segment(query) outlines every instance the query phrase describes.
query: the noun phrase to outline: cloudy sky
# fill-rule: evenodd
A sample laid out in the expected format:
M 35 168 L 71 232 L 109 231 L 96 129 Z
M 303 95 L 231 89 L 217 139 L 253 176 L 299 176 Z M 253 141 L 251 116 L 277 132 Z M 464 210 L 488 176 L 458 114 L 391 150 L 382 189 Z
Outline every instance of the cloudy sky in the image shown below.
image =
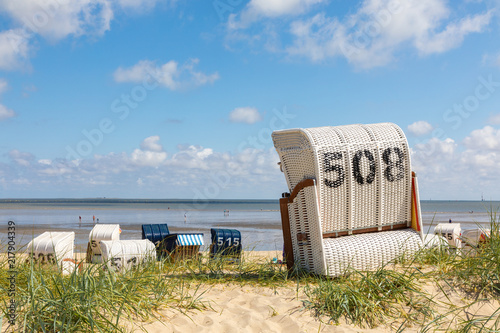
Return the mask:
M 395 122 L 405 131 L 411 148 L 413 169 L 418 173 L 422 199 L 492 199 L 500 199 L 500 1 L 496 0 L 374 0 L 356 1 L 334 0 L 74 0 L 0 0 L 0 198 L 92 197 L 217 199 L 232 198 L 277 198 L 288 188 L 276 164 L 278 158 L 269 135 L 276 129 L 362 123 Z

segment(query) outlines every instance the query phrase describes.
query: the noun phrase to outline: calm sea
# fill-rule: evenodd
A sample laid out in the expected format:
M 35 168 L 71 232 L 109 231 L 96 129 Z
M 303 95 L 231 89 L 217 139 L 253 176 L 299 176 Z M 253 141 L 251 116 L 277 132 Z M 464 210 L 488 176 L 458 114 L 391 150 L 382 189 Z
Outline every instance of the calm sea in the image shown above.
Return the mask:
M 84 250 L 88 239 L 88 235 L 94 224 L 93 217 L 101 223 L 120 224 L 122 231 L 121 239 L 141 239 L 141 224 L 167 223 L 171 232 L 204 232 L 205 245 L 210 244 L 210 228 L 227 228 L 240 230 L 244 248 L 251 250 L 281 250 L 283 245 L 278 200 L 223 200 L 194 202 L 190 200 L 140 200 L 118 199 L 3 199 L 0 202 L 0 219 L 7 229 L 7 220 L 16 221 L 18 242 L 22 245 L 45 230 L 76 231 L 76 247 Z M 490 221 L 490 212 L 498 211 L 500 202 L 462 201 L 421 201 L 425 233 L 439 223 L 451 221 L 460 223 L 463 229 L 475 228 L 478 224 L 487 225 Z M 78 220 L 81 215 L 82 223 Z

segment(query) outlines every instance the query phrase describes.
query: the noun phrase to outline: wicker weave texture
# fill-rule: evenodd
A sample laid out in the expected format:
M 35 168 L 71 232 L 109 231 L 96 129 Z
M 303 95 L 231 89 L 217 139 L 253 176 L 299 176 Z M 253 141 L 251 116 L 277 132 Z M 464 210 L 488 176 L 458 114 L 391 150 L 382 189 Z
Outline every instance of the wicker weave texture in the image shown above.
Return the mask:
M 403 229 L 405 230 L 390 231 L 349 236 L 337 238 L 327 238 L 323 240 L 324 246 L 324 250 L 327 266 L 325 271 L 314 271 L 315 273 L 333 276 L 341 275 L 351 270 L 370 270 L 384 265 L 402 256 L 411 256 L 423 246 L 422 241 L 419 234 L 412 229 Z
M 316 179 L 318 185 L 321 228 L 323 233 L 354 230 L 401 223 L 408 223 L 411 219 L 411 170 L 409 150 L 405 135 L 397 125 L 389 123 L 367 125 L 355 125 L 274 131 L 273 140 L 279 155 L 290 191 L 302 180 L 310 178 Z

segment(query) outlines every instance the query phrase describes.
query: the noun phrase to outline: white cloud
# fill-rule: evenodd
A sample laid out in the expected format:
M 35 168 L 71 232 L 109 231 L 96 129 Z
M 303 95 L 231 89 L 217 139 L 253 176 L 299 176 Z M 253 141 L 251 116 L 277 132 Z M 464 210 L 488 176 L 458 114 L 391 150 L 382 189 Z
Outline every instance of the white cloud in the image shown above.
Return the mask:
M 452 198 L 461 199 L 479 199 L 481 192 L 489 193 L 499 196 L 498 184 L 500 180 L 500 174 L 494 171 L 500 167 L 500 131 L 490 126 L 486 126 L 473 131 L 459 144 L 449 138 L 442 140 L 433 138 L 424 143 L 418 144 L 411 149 L 412 157 L 412 168 L 419 176 L 420 189 L 427 193 L 434 193 L 432 198 L 448 199 Z
M 20 29 L 13 29 L 9 30 L 0 32 L 0 69 L 7 70 L 17 69 L 22 67 L 29 55 L 29 37 Z
M 167 156 L 167 152 L 144 151 L 139 149 L 135 149 L 131 155 L 131 161 L 136 164 L 142 166 L 158 167 L 166 160 Z
M 414 49 L 421 56 L 445 52 L 460 46 L 468 34 L 484 32 L 491 22 L 494 11 L 489 11 L 464 17 L 456 17 L 445 0 L 366 0 L 351 14 L 347 14 L 343 17 L 327 15 L 323 12 L 317 12 L 312 15 L 303 15 L 299 18 L 282 17 L 280 21 L 272 20 L 273 15 L 297 14 L 304 13 L 315 1 L 296 1 L 288 6 L 277 5 L 275 11 L 265 6 L 256 6 L 253 1 L 239 15 L 231 15 L 228 24 L 228 40 L 244 40 L 251 44 L 259 41 L 263 44 L 268 44 L 267 36 L 281 35 L 281 41 L 291 40 L 281 50 L 292 56 L 304 57 L 316 62 L 341 56 L 358 68 L 369 68 L 387 65 L 394 61 L 397 53 L 409 47 Z M 242 32 L 235 33 L 237 27 L 241 30 L 248 27 L 248 23 L 256 19 L 269 17 L 258 33 L 257 27 L 252 29 L 250 35 Z M 274 33 L 269 33 L 269 26 L 274 27 Z M 285 26 L 289 26 L 288 30 L 282 31 Z M 278 41 L 272 45 L 281 45 Z M 267 48 L 275 52 L 275 48 Z M 296 8 L 305 8 L 302 11 Z M 301 6 L 295 7 L 299 2 Z
M 491 12 L 468 17 L 457 22 L 451 22 L 441 28 L 450 11 L 443 0 L 416 0 L 403 2 L 372 0 L 367 0 L 357 12 L 342 23 L 335 18 L 329 18 L 320 13 L 310 20 L 292 22 L 291 32 L 295 39 L 294 45 L 288 49 L 289 54 L 305 56 L 314 61 L 319 61 L 329 57 L 344 56 L 348 61 L 361 68 L 368 68 L 386 65 L 394 60 L 394 54 L 400 49 L 407 45 L 413 45 L 421 55 L 445 52 L 460 45 L 466 35 L 472 32 L 481 32 L 489 23 L 491 19 Z
M 274 18 L 286 15 L 297 15 L 308 11 L 311 6 L 319 3 L 326 2 L 326 0 L 251 0 L 239 16 L 234 14 L 230 15 L 228 25 L 230 29 L 237 29 L 246 27 L 253 22 L 263 18 L 269 17 Z
M 194 70 L 194 66 L 200 61 L 197 59 L 192 59 L 180 67 L 177 62 L 172 60 L 160 66 L 156 65 L 154 61 L 144 60 L 140 61 L 135 65 L 129 68 L 118 68 L 114 73 L 114 78 L 116 82 L 128 82 L 141 83 L 147 80 L 153 79 L 157 82 L 172 90 L 176 90 L 193 86 L 201 86 L 216 81 L 219 77 L 218 72 L 208 75 Z
M 29 166 L 34 159 L 34 156 L 31 154 L 26 152 L 22 152 L 18 150 L 14 149 L 9 152 L 8 155 L 16 164 L 23 166 Z
M 428 36 L 423 36 L 420 38 L 416 38 L 415 43 L 418 50 L 423 54 L 441 53 L 457 47 L 463 42 L 465 36 L 473 32 L 478 33 L 483 31 L 490 23 L 492 15 L 492 10 L 486 13 L 464 18 L 455 23 L 451 23 L 442 31 L 433 35 L 431 31 Z
M 230 112 L 229 116 L 229 120 L 232 122 L 238 122 L 250 124 L 253 124 L 262 120 L 262 116 L 261 115 L 257 109 L 252 107 L 239 107 Z
M 13 110 L 9 109 L 3 105 L 1 103 L 0 105 L 0 121 L 2 121 L 13 117 L 17 115 L 16 114 Z
M 49 159 L 42 159 L 38 160 L 38 163 L 44 165 L 51 165 L 52 163 L 53 162 Z
M 433 172 L 437 174 L 445 170 L 449 167 L 449 163 L 453 160 L 458 147 L 457 143 L 453 139 L 449 138 L 442 140 L 434 137 L 425 143 L 416 144 L 412 150 L 412 160 L 413 168 L 418 172 L 422 171 Z
M 110 29 L 110 23 L 113 17 L 112 2 L 107 0 L 84 0 L 76 1 L 46 0 L 42 1 L 28 0 L 18 0 L 14 1 L 6 0 L 0 0 L 0 10 L 7 13 L 20 25 L 27 31 L 41 35 L 49 40 L 56 41 L 64 38 L 69 35 L 78 36 L 89 34 L 101 35 L 105 32 Z
M 420 136 L 425 135 L 429 133 L 433 130 L 433 126 L 429 123 L 425 121 L 417 121 L 408 126 L 408 131 L 412 134 L 416 136 Z
M 178 146 L 179 151 L 173 155 L 171 159 L 168 163 L 169 165 L 179 167 L 185 167 L 188 169 L 197 169 L 208 170 L 209 168 L 208 159 L 213 157 L 214 153 L 212 149 L 194 145 L 183 146 L 182 144 Z M 214 162 L 212 158 L 212 163 Z
M 500 130 L 494 128 L 490 126 L 485 126 L 484 128 L 475 130 L 471 132 L 469 136 L 464 139 L 464 144 L 467 148 L 477 150 L 498 150 L 500 153 Z
M 163 149 L 163 148 L 159 142 L 160 138 L 159 136 L 150 136 L 142 141 L 141 146 L 140 144 L 141 149 L 136 149 L 132 152 L 131 157 L 131 161 L 135 164 L 143 166 L 158 167 L 162 165 L 166 161 L 167 157 L 167 153 Z
M 142 150 L 155 152 L 159 152 L 163 151 L 163 147 L 162 146 L 159 142 L 160 138 L 157 134 L 156 136 L 151 136 L 143 140 L 143 141 L 140 146 Z

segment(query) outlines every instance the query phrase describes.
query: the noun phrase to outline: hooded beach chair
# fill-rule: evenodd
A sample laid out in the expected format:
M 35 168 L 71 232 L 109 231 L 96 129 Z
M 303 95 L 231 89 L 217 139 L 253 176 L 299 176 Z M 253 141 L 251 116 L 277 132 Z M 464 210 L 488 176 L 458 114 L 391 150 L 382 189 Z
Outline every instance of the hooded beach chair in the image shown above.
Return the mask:
M 63 274 L 71 274 L 73 270 L 77 267 L 81 270 L 81 266 L 73 259 L 74 255 L 74 246 L 75 232 L 45 232 L 30 241 L 26 248 L 28 255 L 28 261 L 30 259 L 42 264 L 56 264 L 61 270 Z
M 280 201 L 286 260 L 289 269 L 294 265 L 311 272 L 322 275 L 337 276 L 345 273 L 349 270 L 368 270 L 380 267 L 403 255 L 412 255 L 422 247 L 422 234 L 420 218 L 420 207 L 416 177 L 411 170 L 410 153 L 405 135 L 397 125 L 389 123 L 367 125 L 357 125 L 281 130 L 273 132 L 273 141 L 280 158 L 280 166 L 285 175 L 289 190 Z
M 121 230 L 119 224 L 96 224 L 93 228 L 89 234 L 89 240 L 87 248 L 86 261 L 89 263 L 98 263 L 102 262 L 102 258 L 101 241 L 107 240 L 115 241 L 120 239 Z
M 102 254 L 102 260 L 110 270 L 125 271 L 142 264 L 156 260 L 156 251 L 154 243 L 146 239 L 141 240 L 101 240 L 100 243 Z

